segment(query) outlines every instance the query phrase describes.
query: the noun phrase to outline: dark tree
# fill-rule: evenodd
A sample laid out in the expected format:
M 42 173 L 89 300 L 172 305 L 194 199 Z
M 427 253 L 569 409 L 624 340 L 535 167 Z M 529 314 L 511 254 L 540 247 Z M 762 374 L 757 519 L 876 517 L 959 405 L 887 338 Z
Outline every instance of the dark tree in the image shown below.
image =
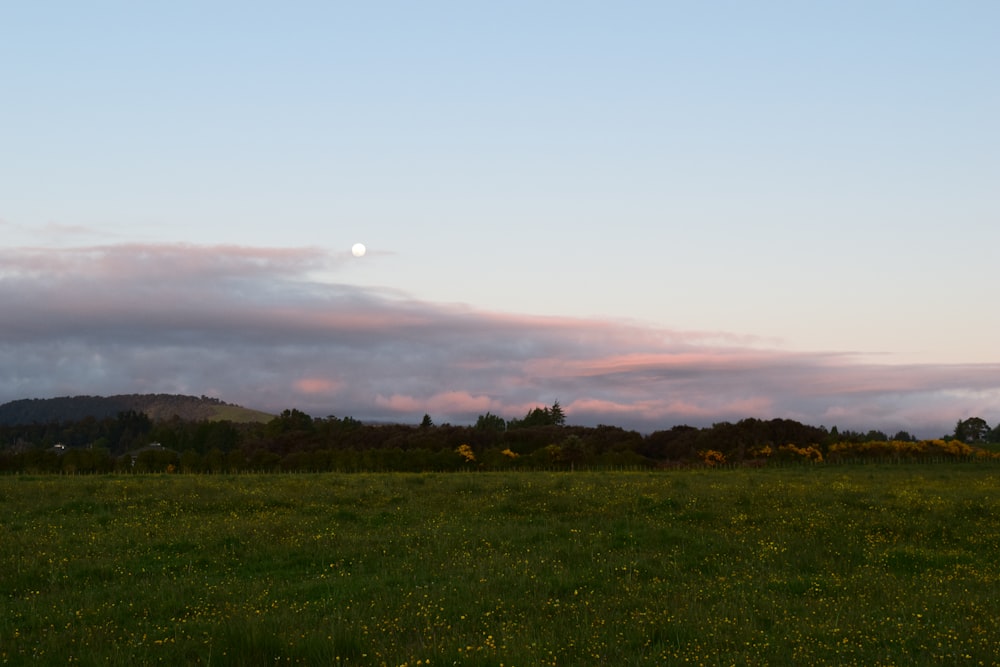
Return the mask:
M 553 404 L 549 411 L 549 417 L 552 425 L 561 426 L 565 426 L 566 416 L 558 400 L 556 400 Z
M 665 431 L 657 431 L 650 434 L 645 438 L 639 451 L 642 455 L 655 460 L 682 460 L 694 456 L 698 436 L 700 432 L 698 428 L 686 425 L 679 425 Z
M 508 422 L 507 429 L 528 428 L 546 426 L 565 426 L 565 414 L 558 401 L 556 401 L 551 408 L 547 407 L 536 407 L 529 411 L 522 420 L 512 419 Z
M 296 409 L 286 409 L 281 414 L 270 421 L 267 425 L 267 430 L 269 435 L 276 435 L 295 432 L 312 432 L 314 428 L 314 419 L 309 415 Z
M 954 438 L 962 442 L 969 443 L 979 443 L 987 441 L 990 432 L 990 428 L 986 421 L 978 417 L 972 417 L 965 420 L 960 420 L 956 425 L 954 433 Z
M 475 426 L 476 430 L 495 431 L 501 432 L 506 430 L 507 424 L 503 418 L 488 412 L 484 415 L 479 415 L 476 422 Z

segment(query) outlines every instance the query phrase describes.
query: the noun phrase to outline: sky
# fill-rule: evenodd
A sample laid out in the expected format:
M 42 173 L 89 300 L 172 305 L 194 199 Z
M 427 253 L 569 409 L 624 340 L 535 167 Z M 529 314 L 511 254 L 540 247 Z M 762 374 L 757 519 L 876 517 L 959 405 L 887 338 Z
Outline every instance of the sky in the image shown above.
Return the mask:
M 509 419 L 559 400 L 570 424 L 616 424 L 644 431 L 757 417 L 936 438 L 970 415 L 1000 422 L 1000 320 L 995 253 L 1000 246 L 1000 39 L 1000 3 L 990 1 L 532 2 L 79 2 L 55 1 L 0 4 L 0 401 L 68 395 L 163 392 L 213 396 L 252 408 L 403 422 L 469 423 L 488 411 Z M 363 258 L 349 252 L 358 241 L 369 249 Z

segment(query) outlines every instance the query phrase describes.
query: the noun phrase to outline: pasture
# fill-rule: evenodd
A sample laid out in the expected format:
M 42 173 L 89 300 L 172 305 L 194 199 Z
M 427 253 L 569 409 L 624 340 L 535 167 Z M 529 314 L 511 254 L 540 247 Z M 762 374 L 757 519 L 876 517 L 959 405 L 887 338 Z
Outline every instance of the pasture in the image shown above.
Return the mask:
M 1000 467 L 990 464 L 910 464 L 648 472 L 88 476 L 0 476 L 0 663 L 112 665 L 552 665 L 988 665 L 1000 654 Z

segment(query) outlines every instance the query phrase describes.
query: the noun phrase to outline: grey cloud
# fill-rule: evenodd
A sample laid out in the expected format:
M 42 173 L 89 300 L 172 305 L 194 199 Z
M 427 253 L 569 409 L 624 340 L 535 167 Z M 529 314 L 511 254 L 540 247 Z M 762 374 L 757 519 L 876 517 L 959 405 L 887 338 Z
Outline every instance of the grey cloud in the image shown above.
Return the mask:
M 84 393 L 169 392 L 208 394 L 268 411 L 296 407 L 318 415 L 351 415 L 362 419 L 417 420 L 426 411 L 438 421 L 468 422 L 487 409 L 506 417 L 521 416 L 529 407 L 560 400 L 575 424 L 611 423 L 648 431 L 681 423 L 704 424 L 747 417 L 783 417 L 844 428 L 906 429 L 937 436 L 972 409 L 989 421 L 1000 413 L 1000 368 L 994 365 L 910 366 L 864 363 L 847 354 L 793 353 L 760 347 L 758 342 L 715 332 L 678 332 L 623 322 L 491 313 L 464 306 L 427 303 L 389 291 L 309 279 L 317 270 L 336 271 L 339 259 L 315 248 L 267 249 L 173 245 L 124 245 L 52 250 L 19 248 L 0 251 L 0 400 Z

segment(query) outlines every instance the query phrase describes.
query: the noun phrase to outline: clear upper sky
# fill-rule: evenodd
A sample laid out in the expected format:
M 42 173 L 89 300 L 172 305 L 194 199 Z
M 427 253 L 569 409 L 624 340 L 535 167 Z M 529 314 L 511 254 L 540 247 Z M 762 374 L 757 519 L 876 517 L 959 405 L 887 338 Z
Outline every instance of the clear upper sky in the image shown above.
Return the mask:
M 262 408 L 305 407 L 316 413 L 407 419 L 428 412 L 459 421 L 489 409 L 508 417 L 559 398 L 570 416 L 645 427 L 746 416 L 798 418 L 811 423 L 946 430 L 969 413 L 1000 420 L 1000 322 L 995 255 L 1000 245 L 1000 3 L 990 2 L 254 2 L 23 2 L 0 5 L 0 400 L 65 393 L 120 393 L 145 390 L 209 393 Z M 208 359 L 233 372 L 201 376 Z M 362 260 L 349 257 L 358 240 L 370 249 Z M 459 344 L 436 331 L 447 324 Z

